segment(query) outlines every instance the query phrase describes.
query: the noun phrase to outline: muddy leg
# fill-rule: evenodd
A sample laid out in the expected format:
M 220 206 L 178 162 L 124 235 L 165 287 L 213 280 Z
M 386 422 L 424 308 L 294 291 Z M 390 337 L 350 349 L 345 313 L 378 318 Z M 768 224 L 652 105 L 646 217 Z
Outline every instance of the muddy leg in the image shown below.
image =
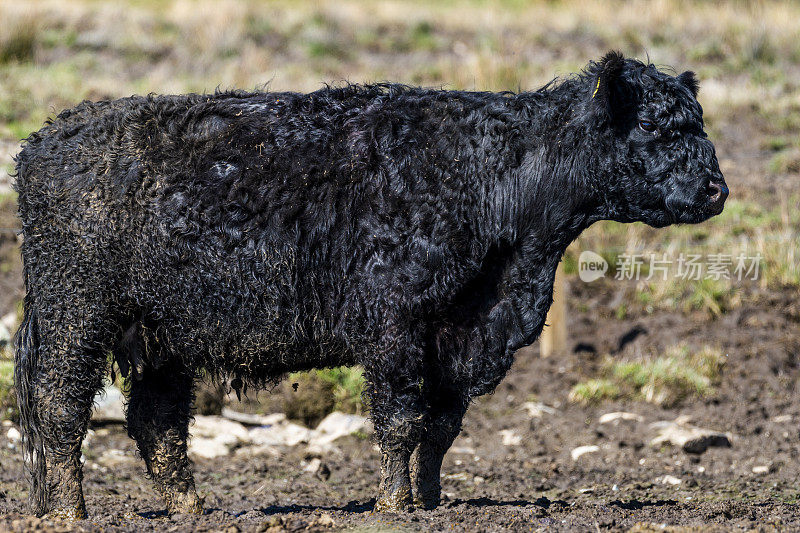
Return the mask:
M 418 438 L 413 435 L 418 435 L 421 417 L 417 415 L 406 416 L 400 415 L 379 430 L 376 424 L 376 431 L 379 435 L 379 445 L 381 449 L 381 478 L 375 510 L 381 512 L 394 512 L 406 510 L 412 502 L 412 496 L 409 465 L 410 456 Z
M 56 338 L 56 328 L 46 327 L 42 339 L 41 350 L 27 349 L 17 356 L 17 381 L 25 444 L 25 454 L 32 476 L 31 506 L 34 514 L 69 519 L 83 519 L 87 517 L 82 487 L 81 445 L 86 433 L 95 394 L 101 389 L 103 376 L 106 370 L 105 357 L 102 351 L 91 349 L 88 342 Z
M 429 416 L 425 424 L 420 444 L 414 452 L 411 461 L 411 476 L 414 494 L 414 504 L 427 509 L 433 509 L 439 505 L 441 492 L 440 477 L 442 463 L 444 456 L 461 430 L 461 423 L 466 410 L 467 402 L 462 400 L 462 396 L 455 391 L 447 390 L 440 392 L 432 401 Z
M 201 501 L 196 493 L 191 466 L 187 453 L 188 426 L 191 418 L 191 406 L 193 398 L 193 375 L 180 365 L 168 364 L 158 369 L 147 368 L 139 380 L 132 378 L 131 391 L 127 412 L 128 433 L 136 441 L 141 455 L 145 461 L 148 472 L 165 501 L 169 513 L 188 513 L 199 514 L 203 512 Z
M 410 455 L 419 442 L 424 414 L 419 375 L 406 369 L 392 368 L 389 363 L 382 369 L 367 369 L 368 391 L 371 408 L 371 414 L 375 427 L 377 441 L 382 453 L 381 466 L 381 478 L 375 510 L 383 512 L 393 512 L 405 510 L 411 503 L 411 486 L 409 470 Z

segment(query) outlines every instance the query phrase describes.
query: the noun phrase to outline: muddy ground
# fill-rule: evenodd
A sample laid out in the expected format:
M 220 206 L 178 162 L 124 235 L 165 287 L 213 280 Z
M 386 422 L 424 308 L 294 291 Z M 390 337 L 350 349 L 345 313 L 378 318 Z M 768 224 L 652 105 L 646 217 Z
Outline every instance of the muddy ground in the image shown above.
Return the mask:
M 522 354 L 510 375 L 492 396 L 482 398 L 469 410 L 462 433 L 445 462 L 443 485 L 447 501 L 436 511 L 417 511 L 395 515 L 372 512 L 378 475 L 378 455 L 370 442 L 352 437 L 336 443 L 340 451 L 320 457 L 330 470 L 329 479 L 302 468 L 311 457 L 302 445 L 287 450 L 279 456 L 232 457 L 196 461 L 196 477 L 208 511 L 203 517 L 169 517 L 144 474 L 144 467 L 121 426 L 98 427 L 86 463 L 84 484 L 90 520 L 71 525 L 77 530 L 162 531 L 224 530 L 229 531 L 293 531 L 337 529 L 427 531 L 578 530 L 646 530 L 659 524 L 746 529 L 800 529 L 798 506 L 800 396 L 795 389 L 800 373 L 799 303 L 789 295 L 755 295 L 739 311 L 718 320 L 664 313 L 624 321 L 594 318 L 605 297 L 602 287 L 574 288 L 589 310 L 571 315 L 572 343 L 590 345 L 599 353 L 616 351 L 624 335 L 637 326 L 646 331 L 622 347 L 622 354 L 671 345 L 679 338 L 692 345 L 714 343 L 729 355 L 720 385 L 712 397 L 667 409 L 639 402 L 619 402 L 586 408 L 566 402 L 569 387 L 592 372 L 599 356 L 586 351 L 541 360 L 534 349 Z M 2 429 L 0 452 L 0 530 L 51 526 L 24 517 L 21 455 Z M 654 448 L 648 443 L 656 434 L 650 423 L 688 415 L 694 425 L 732 433 L 732 446 L 694 455 L 672 448 Z M 600 424 L 598 417 L 613 410 L 640 413 L 642 420 Z M 535 417 L 519 407 L 532 398 L 555 409 Z M 123 450 L 110 465 L 96 460 L 105 448 Z M 596 444 L 601 450 L 572 460 L 572 449 Z M 503 445 L 500 431 L 511 430 L 521 438 L 518 444 Z M 665 475 L 681 481 L 677 485 L 664 482 Z

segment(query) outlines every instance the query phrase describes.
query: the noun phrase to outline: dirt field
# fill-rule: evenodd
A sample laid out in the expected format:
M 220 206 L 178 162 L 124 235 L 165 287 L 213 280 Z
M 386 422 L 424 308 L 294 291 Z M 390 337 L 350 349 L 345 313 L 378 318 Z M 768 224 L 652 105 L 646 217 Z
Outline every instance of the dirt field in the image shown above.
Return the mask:
M 800 527 L 800 514 L 797 510 L 800 401 L 797 392 L 800 312 L 796 299 L 768 294 L 728 317 L 701 324 L 680 315 L 659 313 L 632 321 L 595 320 L 589 312 L 571 323 L 572 340 L 594 345 L 599 350 L 615 348 L 633 325 L 648 330 L 622 349 L 626 353 L 653 346 L 667 346 L 680 337 L 688 342 L 717 343 L 729 354 L 722 382 L 712 397 L 669 410 L 640 403 L 614 402 L 587 409 L 565 402 L 566 392 L 598 362 L 587 352 L 543 360 L 526 353 L 494 395 L 480 399 L 469 411 L 463 433 L 446 459 L 443 484 L 448 500 L 439 510 L 390 515 L 371 512 L 378 475 L 378 455 L 369 441 L 349 438 L 336 444 L 341 451 L 320 457 L 332 473 L 326 481 L 301 467 L 311 458 L 301 444 L 276 457 L 226 458 L 196 461 L 197 480 L 209 512 L 202 517 L 164 516 L 163 506 L 144 475 L 143 463 L 136 458 L 133 444 L 120 427 L 97 428 L 91 447 L 96 458 L 107 447 L 124 451 L 110 464 L 87 459 L 85 488 L 91 520 L 70 526 L 85 530 L 160 531 L 226 530 L 259 531 L 295 531 L 352 528 L 362 531 L 628 530 L 639 524 L 642 532 L 663 524 L 729 529 L 793 530 Z M 711 448 L 700 456 L 673 449 L 648 445 L 656 432 L 649 424 L 688 415 L 694 425 L 732 433 L 731 448 Z M 0 525 L 20 530 L 36 523 L 22 517 L 21 457 L 1 436 L 0 513 L 9 513 Z M 600 424 L 599 416 L 616 410 L 641 414 L 642 420 Z M 533 418 L 519 406 L 532 396 L 555 411 Z M 517 445 L 503 446 L 499 431 L 511 430 L 522 439 Z M 573 461 L 571 450 L 588 444 L 600 448 Z M 581 296 L 593 306 L 603 296 L 588 294 Z M 664 483 L 665 475 L 681 480 L 679 484 Z
M 796 30 L 800 6 L 778 2 L 717 4 L 669 1 L 621 3 L 523 2 L 368 3 L 224 2 L 225 9 L 176 0 L 163 12 L 150 0 L 110 5 L 91 1 L 43 2 L 32 12 L 0 0 L 0 50 L 0 164 L 9 169 L 16 140 L 36 128 L 47 115 L 80 100 L 150 92 L 181 92 L 231 86 L 248 87 L 273 79 L 274 89 L 314 90 L 323 81 L 389 79 L 417 84 L 492 90 L 536 87 L 556 74 L 571 72 L 610 48 L 698 72 L 708 128 L 732 194 L 724 215 L 701 226 L 657 231 L 637 225 L 597 224 L 571 248 L 565 261 L 569 286 L 569 351 L 547 359 L 538 358 L 538 345 L 524 351 L 495 394 L 480 399 L 469 409 L 463 431 L 445 460 L 442 482 L 447 499 L 438 510 L 391 515 L 372 512 L 378 477 L 378 454 L 369 439 L 350 437 L 336 442 L 336 451 L 319 455 L 301 445 L 258 456 L 237 455 L 196 461 L 197 486 L 208 511 L 204 516 L 167 516 L 122 426 L 98 426 L 86 451 L 84 488 L 90 520 L 69 525 L 25 517 L 26 487 L 12 421 L 0 428 L 0 530 L 169 531 L 661 531 L 800 530 L 800 390 L 800 85 L 800 52 Z M 762 270 L 758 280 L 620 281 L 611 276 L 589 284 L 579 280 L 574 265 L 581 250 L 596 250 L 612 262 L 625 252 L 761 254 Z M 612 361 L 637 362 L 673 351 L 679 345 L 692 352 L 710 348 L 722 358 L 702 386 L 685 391 L 676 376 L 666 376 L 664 391 L 682 394 L 673 401 L 659 401 L 630 385 L 591 398 L 575 396 L 576 385 L 595 382 L 617 387 Z M 23 293 L 14 227 L 14 198 L 0 182 L 0 317 L 15 313 Z M 692 454 L 675 447 L 651 444 L 664 421 L 677 421 L 728 434 L 730 445 Z M 304 469 L 315 458 L 328 467 L 330 476 Z M 603 414 L 626 412 L 626 418 L 601 424 Z M 267 411 L 282 402 L 264 401 Z

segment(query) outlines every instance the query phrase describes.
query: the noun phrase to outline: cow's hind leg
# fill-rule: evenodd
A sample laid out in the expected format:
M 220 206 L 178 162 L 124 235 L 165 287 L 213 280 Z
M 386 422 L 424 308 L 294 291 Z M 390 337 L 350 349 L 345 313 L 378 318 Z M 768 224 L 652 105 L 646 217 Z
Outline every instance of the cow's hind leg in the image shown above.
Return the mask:
M 201 501 L 196 493 L 190 460 L 187 455 L 188 426 L 191 418 L 191 407 L 193 399 L 193 375 L 180 363 L 171 361 L 156 369 L 146 367 L 141 376 L 131 377 L 131 389 L 127 413 L 128 432 L 136 442 L 149 474 L 165 501 L 169 513 L 186 513 L 199 514 L 203 511 Z
M 15 373 L 25 458 L 32 480 L 30 499 L 32 510 L 35 514 L 70 519 L 82 519 L 87 517 L 82 487 L 81 445 L 86 433 L 94 398 L 102 386 L 102 380 L 107 369 L 104 348 L 97 340 L 112 329 L 87 313 L 83 315 L 78 308 L 71 311 L 55 305 L 35 305 L 31 297 L 27 297 L 24 320 L 16 339 L 17 343 Z
M 461 430 L 461 425 L 468 403 L 465 395 L 454 388 L 429 384 L 425 384 L 429 386 L 429 411 L 419 445 L 412 455 L 410 470 L 413 489 L 414 504 L 426 509 L 433 509 L 439 505 L 441 489 L 440 480 L 441 468 L 444 456 Z

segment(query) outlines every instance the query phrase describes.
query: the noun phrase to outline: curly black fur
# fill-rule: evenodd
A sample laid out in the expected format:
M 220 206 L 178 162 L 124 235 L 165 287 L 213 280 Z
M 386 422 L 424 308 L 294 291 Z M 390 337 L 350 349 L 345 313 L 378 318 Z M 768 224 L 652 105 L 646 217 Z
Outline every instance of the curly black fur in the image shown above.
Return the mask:
M 192 380 L 183 378 L 201 369 L 253 386 L 263 386 L 289 371 L 358 363 L 365 367 L 376 436 L 385 457 L 378 507 L 403 508 L 414 497 L 428 508 L 438 504 L 441 458 L 457 434 L 470 399 L 493 390 L 512 364 L 514 351 L 536 340 L 551 302 L 554 273 L 566 246 L 597 220 L 643 221 L 654 226 L 701 221 L 721 211 L 727 191 L 711 144 L 705 137 L 694 75 L 669 76 L 652 66 L 611 53 L 581 73 L 534 91 L 516 94 L 432 90 L 389 84 L 327 88 L 309 94 L 228 92 L 206 95 L 136 97 L 77 105 L 30 136 L 16 163 L 27 294 L 25 320 L 18 336 L 17 378 L 27 459 L 33 468 L 32 506 L 37 515 L 55 509 L 85 515 L 80 486 L 80 443 L 105 369 L 105 354 L 112 350 L 122 371 L 140 381 L 128 412 L 129 428 L 171 510 L 199 510 L 185 448 Z M 149 396 L 156 408 L 142 408 Z

